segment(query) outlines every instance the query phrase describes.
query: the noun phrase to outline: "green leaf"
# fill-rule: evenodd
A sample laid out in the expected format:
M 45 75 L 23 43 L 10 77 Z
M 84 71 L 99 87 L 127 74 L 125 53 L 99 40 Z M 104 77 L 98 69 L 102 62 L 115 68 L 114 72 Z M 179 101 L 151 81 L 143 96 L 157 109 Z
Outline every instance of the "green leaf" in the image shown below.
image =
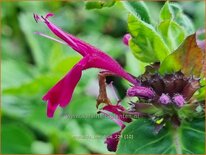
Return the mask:
M 102 9 L 104 7 L 110 7 L 114 5 L 116 1 L 117 0 L 101 0 L 97 1 L 90 1 L 86 2 L 86 6 L 85 4 L 86 9 Z
M 163 21 L 159 24 L 158 29 L 163 39 L 167 45 L 170 49 L 170 51 L 173 51 L 178 48 L 178 47 L 182 42 L 185 38 L 185 34 L 184 30 L 180 25 L 175 22 L 171 20 L 165 20 Z
M 168 1 L 167 1 L 161 9 L 160 12 L 160 18 L 162 21 L 167 20 L 171 20 L 173 17 L 173 13 L 171 7 L 170 9 L 170 5 Z
M 136 58 L 144 62 L 154 62 L 158 61 L 162 62 L 169 53 L 170 53 L 168 48 L 160 36 L 154 29 L 152 26 L 146 23 L 136 16 L 130 14 L 128 18 L 128 25 L 129 31 L 132 36 L 132 38 L 129 43 L 130 48 L 131 48 L 133 53 Z
M 182 30 L 188 35 L 194 33 L 194 28 L 193 24 L 189 18 L 184 13 L 181 7 L 176 3 L 170 3 L 167 1 L 164 5 L 160 11 L 160 21 L 170 20 L 176 23 L 176 25 L 180 25 L 177 27 L 182 27 Z
M 174 51 L 180 45 L 184 39 L 186 34 L 184 27 L 180 26 L 175 20 L 175 16 L 174 11 L 171 6 L 171 4 L 167 1 L 162 8 L 160 12 L 160 19 L 161 21 L 159 25 L 158 26 L 158 30 L 160 33 L 165 42 L 170 49 L 170 51 Z
M 14 123 L 16 124 L 4 124 L 2 127 L 1 136 L 2 134 L 2 153 L 5 154 L 31 154 L 31 145 L 34 139 L 34 137 L 31 131 L 26 128 L 26 127 L 21 124 L 20 124 Z
M 199 77 L 203 70 L 203 65 L 205 60 L 204 58 L 205 52 L 202 51 L 198 46 L 196 42 L 196 34 L 191 34 L 193 35 L 188 36 L 185 40 L 180 46 L 180 47 L 167 57 L 163 62 L 160 67 L 159 71 L 161 74 L 172 73 L 173 73 L 180 70 L 187 76 L 195 75 L 195 76 Z
M 153 129 L 154 131 L 154 125 L 150 121 L 143 119 L 138 119 L 130 124 L 124 129 L 122 134 L 118 145 L 117 154 L 205 154 L 205 130 L 204 119 L 194 119 L 193 121 L 189 122 L 184 121 L 179 128 L 175 128 L 171 126 L 167 125 L 157 134 L 154 134 Z
M 187 35 L 194 33 L 194 26 L 192 22 L 187 15 L 185 15 L 181 7 L 176 3 L 170 3 L 170 6 L 174 15 L 174 21 L 176 22 L 184 28 L 187 33 Z
M 123 4 L 126 9 L 131 13 L 138 16 L 139 18 L 147 23 L 151 23 L 150 15 L 149 11 L 147 7 L 143 1 L 135 2 L 137 1 L 122 1 Z

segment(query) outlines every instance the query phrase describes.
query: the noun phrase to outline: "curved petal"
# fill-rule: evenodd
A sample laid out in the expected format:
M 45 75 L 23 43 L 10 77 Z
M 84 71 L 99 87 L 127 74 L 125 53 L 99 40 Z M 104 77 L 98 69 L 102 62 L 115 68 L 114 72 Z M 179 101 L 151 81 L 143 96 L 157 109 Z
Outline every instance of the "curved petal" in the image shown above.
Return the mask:
M 72 95 L 77 84 L 81 77 L 82 73 L 82 72 L 87 64 L 89 59 L 89 57 L 85 57 L 77 63 L 69 72 L 66 76 L 62 79 L 53 87 L 49 90 L 43 98 L 43 100 L 48 101 L 47 112 L 47 116 L 49 117 L 53 117 L 54 112 L 59 104 L 61 107 L 65 107 L 70 101 L 72 97 Z
M 117 150 L 117 146 L 119 141 L 119 136 L 120 138 L 121 132 L 123 130 L 119 130 L 121 131 L 118 131 L 107 137 L 104 143 L 108 145 L 107 146 L 108 151 L 115 152 Z
M 34 14 L 34 17 L 36 21 L 41 21 L 43 20 L 44 22 L 51 31 L 57 36 L 61 39 L 63 40 L 72 48 L 83 56 L 88 55 L 86 54 L 91 54 L 91 50 L 92 51 L 95 49 L 95 50 L 99 50 L 97 49 L 88 44 L 77 38 L 72 35 L 65 32 L 60 28 L 48 20 L 47 18 L 51 17 L 50 13 L 46 15 L 46 17 L 41 16 L 41 18 L 36 14 Z M 53 14 L 52 15 L 53 17 Z
M 63 40 L 72 48 L 83 56 L 91 55 L 90 56 L 94 59 L 90 62 L 90 66 L 87 67 L 90 68 L 92 67 L 104 69 L 112 72 L 119 76 L 123 77 L 124 78 L 130 82 L 136 85 L 140 84 L 139 83 L 135 78 L 126 72 L 124 70 L 115 60 L 108 55 L 103 52 L 95 47 L 77 38 L 72 35 L 65 32 L 60 28 L 55 25 L 47 19 L 49 17 L 53 15 L 48 14 L 45 18 L 43 17 L 40 18 L 39 16 L 35 14 L 34 16 L 37 21 L 43 19 L 48 28 L 57 36 Z
M 125 108 L 120 105 L 105 105 L 107 106 L 103 107 L 103 110 L 109 111 L 110 112 L 116 115 L 117 115 L 118 119 L 122 120 L 124 122 L 128 122 L 128 123 L 132 121 L 131 118 L 125 116 L 122 112 L 126 111 L 125 110 Z
M 99 53 L 95 53 L 91 56 L 93 57 L 91 61 L 89 63 L 89 67 L 92 67 L 104 69 L 113 73 L 127 80 L 133 84 L 135 85 L 139 85 L 139 81 L 134 77 L 125 71 L 119 64 L 119 63 L 112 58 L 108 55 L 102 52 L 97 52 Z

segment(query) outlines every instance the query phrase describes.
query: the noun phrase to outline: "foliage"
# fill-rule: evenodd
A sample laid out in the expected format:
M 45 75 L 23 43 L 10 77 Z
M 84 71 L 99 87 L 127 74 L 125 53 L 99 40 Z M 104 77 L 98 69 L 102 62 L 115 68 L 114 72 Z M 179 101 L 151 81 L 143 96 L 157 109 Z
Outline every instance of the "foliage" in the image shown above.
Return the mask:
M 125 153 L 140 154 L 151 154 L 149 153 L 158 154 L 193 154 L 195 153 L 200 154 L 204 154 L 204 147 L 202 147 L 205 143 L 204 139 L 206 138 L 204 136 L 205 132 L 204 123 L 204 119 L 198 119 L 194 120 L 191 122 L 183 122 L 181 126 L 179 128 L 175 128 L 171 126 L 168 126 L 164 128 L 159 132 L 161 133 L 155 134 L 153 131 L 153 125 L 150 121 L 143 119 L 138 119 L 127 127 L 122 134 L 122 140 L 120 141 L 119 148 L 117 152 L 119 154 Z M 129 139 L 128 135 L 132 135 L 132 139 Z M 194 143 L 191 143 L 191 137 L 192 139 Z M 128 140 L 130 141 L 128 144 Z

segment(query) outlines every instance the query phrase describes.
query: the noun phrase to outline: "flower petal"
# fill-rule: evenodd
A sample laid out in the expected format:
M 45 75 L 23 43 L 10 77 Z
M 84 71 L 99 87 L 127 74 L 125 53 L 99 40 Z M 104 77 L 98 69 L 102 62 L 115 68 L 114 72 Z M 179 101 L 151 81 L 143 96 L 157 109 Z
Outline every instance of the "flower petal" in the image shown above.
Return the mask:
M 120 120 L 116 119 L 112 116 L 107 113 L 106 111 L 102 110 L 100 110 L 99 113 L 102 113 L 107 116 L 112 120 L 118 125 L 121 127 L 120 131 L 116 132 L 111 135 L 107 137 L 104 143 L 108 144 L 107 145 L 107 149 L 110 151 L 116 152 L 114 151 L 116 151 L 119 140 L 119 138 L 123 129 L 125 128 L 125 126 Z
M 73 92 L 77 84 L 80 79 L 82 74 L 82 70 L 84 70 L 88 62 L 89 58 L 90 57 L 85 57 L 77 63 L 69 72 L 66 76 L 62 79 L 52 88 L 51 88 L 43 98 L 43 100 L 48 101 L 48 106 L 47 113 L 48 117 L 53 117 L 54 112 L 58 105 L 62 106 L 60 107 L 65 107 L 70 101 L 72 97 Z
M 131 118 L 126 117 L 122 112 L 126 111 L 125 110 L 125 108 L 120 105 L 105 105 L 107 106 L 103 107 L 103 110 L 105 110 L 115 114 L 116 116 L 117 114 L 118 119 L 119 119 L 125 122 L 129 122 L 128 123 L 132 121 Z
M 88 67 L 92 67 L 104 69 L 113 73 L 117 75 L 118 76 L 122 77 L 130 82 L 135 85 L 139 85 L 139 81 L 134 77 L 125 71 L 119 64 L 119 63 L 112 58 L 106 54 L 102 52 L 100 52 L 92 54 L 93 58 L 90 62 L 89 64 L 90 66 Z
M 49 29 L 56 35 L 63 40 L 72 48 L 83 56 L 89 55 L 93 57 L 92 61 L 89 64 L 88 68 L 99 68 L 107 70 L 112 72 L 119 76 L 123 77 L 124 78 L 135 85 L 140 83 L 135 79 L 135 78 L 126 72 L 124 70 L 115 60 L 100 50 L 89 44 L 77 38 L 72 35 L 65 32 L 60 28 L 55 25 L 46 18 L 52 15 L 48 15 L 44 18 L 43 16 L 42 18 Z M 35 19 L 38 20 L 39 20 L 40 17 L 38 15 L 34 15 Z
M 86 54 L 91 54 L 91 49 L 92 51 L 94 47 L 89 46 L 87 43 L 84 42 L 77 38 L 76 38 L 72 35 L 65 32 L 60 28 L 55 25 L 46 18 L 50 17 L 51 16 L 47 14 L 45 18 L 42 16 L 41 15 L 41 20 L 43 19 L 48 28 L 57 36 L 63 40 L 72 48 L 83 56 L 88 55 Z M 35 16 L 34 14 L 35 20 L 39 20 L 40 17 L 39 16 L 35 14 Z M 91 48 L 89 50 L 88 46 L 89 47 Z M 50 12 L 49 14 L 51 14 Z
M 116 151 L 119 140 L 119 138 L 121 134 L 122 129 L 121 131 L 120 129 L 120 131 L 116 132 L 111 135 L 107 137 L 104 143 L 108 144 L 107 145 L 108 152 L 109 151 L 115 152 Z

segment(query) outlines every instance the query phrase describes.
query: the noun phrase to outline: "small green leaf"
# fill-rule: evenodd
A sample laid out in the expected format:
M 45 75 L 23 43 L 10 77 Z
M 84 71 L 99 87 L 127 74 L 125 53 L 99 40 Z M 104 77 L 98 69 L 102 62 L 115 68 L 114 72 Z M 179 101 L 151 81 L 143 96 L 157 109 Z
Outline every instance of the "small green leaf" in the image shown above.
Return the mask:
M 193 121 L 189 122 L 184 121 L 179 128 L 175 128 L 167 124 L 158 134 L 154 134 L 154 124 L 148 120 L 144 119 L 138 119 L 130 124 L 124 129 L 122 134 L 118 145 L 117 154 L 204 154 L 205 148 L 205 130 L 204 119 L 194 119 Z M 193 141 L 191 144 L 191 140 Z
M 167 45 L 170 49 L 170 51 L 173 51 L 178 48 L 178 47 L 182 42 L 185 38 L 185 34 L 184 30 L 180 25 L 175 22 L 171 20 L 165 20 L 163 21 L 159 24 L 158 29 L 162 37 Z
M 170 9 L 170 5 L 168 1 L 167 1 L 161 9 L 160 12 L 160 18 L 162 21 L 167 20 L 171 20 L 173 17 L 173 13 L 171 7 Z
M 101 0 L 97 1 L 90 1 L 86 2 L 86 6 L 85 4 L 86 9 L 100 9 L 104 7 L 110 7 L 114 5 L 116 1 L 117 0 Z
M 176 50 L 165 59 L 161 65 L 159 71 L 161 74 L 172 73 L 181 70 L 186 76 L 195 75 L 198 77 L 199 77 L 203 70 L 203 65 L 205 60 L 204 58 L 205 52 L 201 50 L 198 46 L 196 42 L 196 34 L 191 34 L 193 35 L 188 36 L 185 40 L 179 47 L 177 50 Z
M 160 33 L 165 42 L 170 49 L 170 51 L 174 51 L 180 45 L 184 39 L 186 34 L 184 27 L 183 27 L 176 22 L 175 19 L 178 14 L 175 17 L 174 11 L 172 8 L 171 4 L 167 1 L 162 8 L 160 12 L 160 21 L 161 21 L 159 25 L 158 26 L 158 30 Z
M 122 1 L 123 4 L 126 9 L 131 13 L 138 16 L 139 18 L 147 23 L 151 23 L 149 10 L 148 9 L 146 5 L 143 1 L 135 2 L 137 1 Z
M 128 25 L 129 31 L 132 36 L 132 38 L 129 43 L 130 48 L 131 48 L 133 53 L 136 58 L 144 62 L 154 62 L 158 61 L 162 62 L 169 53 L 170 53 L 168 48 L 160 36 L 154 29 L 152 26 L 146 23 L 136 16 L 129 14 L 128 21 Z

